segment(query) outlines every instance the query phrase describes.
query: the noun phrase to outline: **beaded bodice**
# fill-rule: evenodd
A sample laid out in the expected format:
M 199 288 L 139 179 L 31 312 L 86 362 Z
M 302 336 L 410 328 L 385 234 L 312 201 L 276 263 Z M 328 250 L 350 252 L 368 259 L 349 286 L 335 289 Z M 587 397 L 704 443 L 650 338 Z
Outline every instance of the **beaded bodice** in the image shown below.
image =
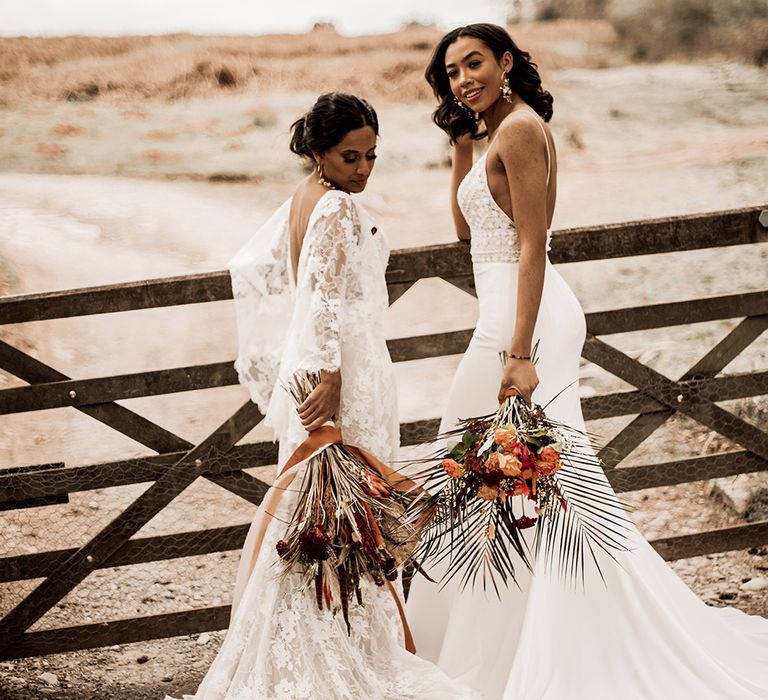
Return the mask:
M 502 262 L 517 262 L 520 256 L 519 243 L 514 223 L 495 201 L 488 186 L 486 171 L 487 150 L 476 162 L 460 184 L 457 195 L 458 203 L 471 231 L 471 254 L 473 263 Z
M 514 223 L 495 201 L 489 187 L 486 170 L 487 151 L 478 159 L 459 185 L 457 196 L 458 204 L 470 228 L 471 238 L 470 250 L 473 263 L 514 263 L 519 261 L 520 255 L 519 239 Z M 549 185 L 551 169 L 551 158 L 548 139 L 543 125 L 538 118 L 533 117 L 543 132 L 546 149 L 547 167 L 547 185 Z M 547 230 L 547 252 L 550 248 L 551 232 Z

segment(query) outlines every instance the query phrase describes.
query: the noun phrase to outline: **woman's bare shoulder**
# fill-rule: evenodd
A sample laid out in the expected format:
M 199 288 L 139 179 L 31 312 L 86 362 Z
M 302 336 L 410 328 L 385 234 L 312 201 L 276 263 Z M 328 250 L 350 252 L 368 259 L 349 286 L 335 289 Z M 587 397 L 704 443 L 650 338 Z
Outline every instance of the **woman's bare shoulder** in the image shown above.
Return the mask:
M 511 113 L 502 121 L 498 128 L 495 140 L 499 153 L 503 158 L 512 156 L 516 160 L 524 159 L 538 153 L 545 137 L 540 125 L 537 123 L 538 117 L 527 111 L 518 110 Z

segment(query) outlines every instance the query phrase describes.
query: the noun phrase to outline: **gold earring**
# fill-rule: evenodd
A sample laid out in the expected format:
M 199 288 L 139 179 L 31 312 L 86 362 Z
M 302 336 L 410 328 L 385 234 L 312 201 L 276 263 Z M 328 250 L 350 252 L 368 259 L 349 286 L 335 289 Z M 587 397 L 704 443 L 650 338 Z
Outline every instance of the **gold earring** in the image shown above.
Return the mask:
M 508 74 L 503 72 L 502 77 L 502 82 L 500 88 L 501 94 L 504 100 L 512 105 L 514 102 L 514 97 L 513 92 L 509 84 Z
M 323 186 L 329 189 L 335 189 L 335 185 L 324 176 L 321 166 L 318 162 L 316 165 L 316 173 L 318 177 L 318 182 Z

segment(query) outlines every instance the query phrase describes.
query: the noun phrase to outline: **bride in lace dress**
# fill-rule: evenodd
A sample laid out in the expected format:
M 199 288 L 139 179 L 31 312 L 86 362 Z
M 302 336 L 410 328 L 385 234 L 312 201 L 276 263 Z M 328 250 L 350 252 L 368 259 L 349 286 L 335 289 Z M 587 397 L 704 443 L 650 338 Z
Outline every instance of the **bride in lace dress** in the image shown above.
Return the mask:
M 388 299 L 384 275 L 389 253 L 383 237 L 351 194 L 363 191 L 374 164 L 378 127 L 377 114 L 364 99 L 332 92 L 320 97 L 310 111 L 292 125 L 291 150 L 315 162 L 316 168 L 230 263 L 238 323 L 239 353 L 236 365 L 239 376 L 279 437 L 279 468 L 311 431 L 333 419 L 347 442 L 365 449 L 386 462 L 398 457 L 399 429 L 395 379 L 383 331 Z M 290 483 L 269 490 L 250 530 L 243 549 L 234 596 L 231 624 L 218 654 L 194 697 L 198 700 L 297 700 L 410 698 L 420 700 L 476 697 L 449 679 L 442 670 L 404 649 L 404 618 L 398 610 L 399 596 L 365 578 L 361 580 L 362 605 L 350 605 L 350 635 L 341 615 L 319 610 L 313 589 L 303 589 L 300 573 L 278 578 L 276 543 L 284 534 L 296 500 L 300 474 Z M 322 381 L 297 411 L 283 384 L 296 370 L 321 371 Z
M 617 554 L 618 565 L 605 557 L 600 563 L 605 583 L 595 568 L 587 567 L 584 587 L 571 590 L 536 562 L 532 576 L 520 565 L 519 585 L 496 595 L 449 584 L 442 590 L 418 576 L 413 580 L 407 608 L 418 652 L 490 699 L 527 700 L 755 700 L 768 697 L 768 621 L 731 609 L 710 609 L 692 593 L 634 528 L 629 551 Z M 459 239 L 470 240 L 479 311 L 476 329 L 451 386 L 440 432 L 453 428 L 459 419 L 494 412 L 506 388 L 516 386 L 526 398 L 546 406 L 548 416 L 583 430 L 578 387 L 579 359 L 586 332 L 584 315 L 577 299 L 547 258 L 549 229 L 555 207 L 557 167 L 554 143 L 545 122 L 552 117 L 552 97 L 543 88 L 535 65 L 501 27 L 480 24 L 459 28 L 446 35 L 436 49 L 426 74 L 440 102 L 433 119 L 453 140 L 453 213 Z M 472 137 L 487 136 L 487 149 L 473 164 Z M 535 367 L 530 360 L 532 346 L 539 341 L 539 359 Z M 510 359 L 502 370 L 498 353 L 507 349 Z M 615 500 L 611 487 L 602 475 L 604 493 Z M 480 117 L 487 133 L 479 133 Z

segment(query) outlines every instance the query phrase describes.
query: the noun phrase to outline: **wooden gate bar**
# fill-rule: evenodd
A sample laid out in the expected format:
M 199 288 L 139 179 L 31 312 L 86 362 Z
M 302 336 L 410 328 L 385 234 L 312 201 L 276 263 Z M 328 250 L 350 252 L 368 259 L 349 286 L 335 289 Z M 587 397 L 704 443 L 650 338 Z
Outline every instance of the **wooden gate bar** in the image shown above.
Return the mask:
M 762 546 L 768 543 L 768 520 L 754 523 L 729 527 L 711 531 L 702 532 L 656 540 L 652 544 L 657 551 L 665 560 L 669 561 L 733 550 L 745 549 L 756 546 Z
M 686 372 L 682 375 L 678 383 L 683 386 L 690 392 L 694 388 L 688 384 L 695 377 L 710 377 L 717 374 L 737 357 L 763 333 L 768 326 L 768 316 L 763 315 L 744 319 L 735 327 Z M 615 463 L 621 461 L 674 414 L 674 410 L 667 410 L 651 414 L 641 414 L 626 426 L 601 450 L 600 455 L 606 462 Z M 697 388 L 701 395 L 714 402 L 718 397 L 705 393 L 705 382 L 701 382 Z M 755 393 L 760 393 L 757 385 Z
M 83 625 L 30 632 L 26 633 L 14 644 L 0 649 L 0 662 L 31 656 L 75 651 L 117 644 L 125 644 L 182 635 L 222 630 L 228 626 L 231 606 L 218 606 L 135 618 L 100 622 Z
M 30 386 L 0 390 L 0 414 L 7 414 L 56 408 L 97 404 L 140 397 L 153 396 L 233 385 L 239 383 L 232 361 L 216 363 L 80 380 L 71 379 L 52 382 L 37 383 Z
M 763 458 L 768 460 L 768 434 L 716 405 L 696 392 L 665 377 L 656 371 L 637 362 L 597 338 L 590 336 L 585 343 L 584 356 L 588 359 L 661 401 L 672 409 L 688 416 L 739 444 Z
M 40 472 L 33 469 L 23 473 L 9 473 L 5 470 L 0 470 L 0 502 L 8 500 L 20 500 L 50 495 L 71 493 L 154 481 L 185 455 L 185 451 L 180 451 L 97 464 L 71 467 L 54 468 Z M 273 465 L 277 460 L 277 444 L 270 442 L 261 442 L 236 446 L 215 463 L 204 465 L 202 474 L 205 478 L 256 466 Z
M 6 636 L 4 640 L 0 640 L 0 651 L 7 649 L 33 624 L 95 569 L 113 554 L 199 476 L 204 461 L 213 461 L 217 455 L 227 451 L 263 418 L 254 404 L 248 401 L 231 417 L 162 476 L 91 540 L 68 559 L 62 563 L 12 610 L 0 622 Z
M 565 230 L 553 233 L 551 257 L 553 264 L 576 262 L 746 244 L 766 240 L 766 232 L 759 222 L 762 206 L 728 211 Z M 212 272 L 38 294 L 25 294 L 0 299 L 0 325 L 95 314 L 224 300 L 233 298 L 228 271 Z M 447 278 L 471 275 L 471 263 L 468 246 L 463 242 L 392 251 L 386 280 L 390 284 L 413 283 L 423 278 L 440 277 Z
M 18 295 L 0 299 L 0 325 L 142 309 L 172 306 L 194 303 L 202 303 L 233 298 L 228 272 L 220 271 L 155 279 L 50 292 Z
M 752 207 L 713 213 L 669 217 L 576 229 L 567 229 L 553 234 L 551 258 L 553 263 L 577 262 L 596 259 L 607 259 L 756 243 L 767 240 L 765 228 L 759 223 L 760 214 L 764 207 Z
M 10 496 L 4 499 L 0 495 L 0 511 L 68 503 L 68 492 L 53 493 L 44 493 L 26 497 Z M 1 471 L 11 479 L 16 478 L 22 475 L 49 473 L 64 467 L 64 463 L 48 463 L 46 464 L 10 467 Z
M 604 335 L 637 331 L 672 326 L 749 316 L 760 316 L 768 314 L 768 291 L 759 291 L 731 295 L 663 303 L 637 307 L 616 309 L 602 312 L 593 312 L 586 315 L 588 332 L 594 335 Z
M 739 450 L 686 459 L 676 460 L 662 463 L 610 469 L 606 469 L 606 476 L 616 492 L 627 492 L 673 485 L 768 470 L 768 461 L 750 452 Z
M 466 350 L 473 332 L 472 328 L 465 330 L 387 340 L 387 345 L 393 362 L 399 362 L 417 359 L 422 359 L 462 353 Z
M 96 567 L 101 569 L 215 553 L 240 549 L 244 542 L 250 523 L 179 533 L 132 539 L 112 555 Z M 0 559 L 0 583 L 47 577 L 59 566 L 77 552 L 76 547 L 39 553 L 19 555 Z

